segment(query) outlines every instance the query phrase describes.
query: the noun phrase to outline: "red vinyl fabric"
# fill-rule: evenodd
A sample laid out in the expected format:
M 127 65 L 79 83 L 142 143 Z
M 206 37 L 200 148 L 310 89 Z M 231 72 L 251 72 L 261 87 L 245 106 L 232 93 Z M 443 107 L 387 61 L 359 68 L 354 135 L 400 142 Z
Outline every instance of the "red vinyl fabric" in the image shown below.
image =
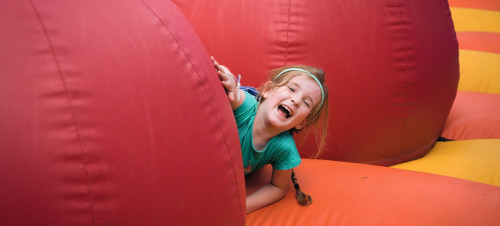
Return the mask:
M 459 77 L 458 46 L 447 0 L 396 1 L 384 0 L 331 1 L 327 0 L 276 1 L 258 0 L 251 1 L 201 0 L 173 0 L 188 18 L 210 54 L 216 57 L 220 63 L 227 65 L 235 74 L 242 74 L 242 85 L 259 86 L 265 82 L 271 69 L 286 65 L 305 64 L 322 67 L 327 73 L 327 84 L 330 93 L 329 130 L 327 150 L 321 158 L 326 159 L 384 165 L 391 165 L 420 157 L 426 154 L 438 138 L 455 97 Z M 317 149 L 312 138 L 299 145 L 302 157 L 309 157 Z
M 222 87 L 207 53 L 186 19 L 172 2 L 160 0 L 114 0 L 110 1 L 88 0 L 74 1 L 50 0 L 0 1 L 0 49 L 0 56 L 0 225 L 245 225 L 245 193 L 241 157 L 234 118 Z

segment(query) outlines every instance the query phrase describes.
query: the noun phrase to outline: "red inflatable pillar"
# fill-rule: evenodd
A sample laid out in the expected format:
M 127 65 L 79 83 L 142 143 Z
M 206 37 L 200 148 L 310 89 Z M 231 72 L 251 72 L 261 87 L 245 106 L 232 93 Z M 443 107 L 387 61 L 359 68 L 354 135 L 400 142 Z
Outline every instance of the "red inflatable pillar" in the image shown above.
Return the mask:
M 73 1 L 52 0 L 0 1 L 0 49 L 0 218 L 1 225 L 245 225 L 245 196 L 241 156 L 234 119 L 222 86 L 206 51 L 185 18 L 175 5 L 169 1 L 151 0 L 115 0 L 109 1 L 89 0 Z

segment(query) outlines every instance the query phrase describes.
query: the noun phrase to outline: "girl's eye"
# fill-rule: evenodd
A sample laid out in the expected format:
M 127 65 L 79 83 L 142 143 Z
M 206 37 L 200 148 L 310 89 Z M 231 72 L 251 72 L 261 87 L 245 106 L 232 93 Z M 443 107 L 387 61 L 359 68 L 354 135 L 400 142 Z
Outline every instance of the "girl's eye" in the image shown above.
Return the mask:
M 290 91 L 295 92 L 295 89 L 291 87 L 288 87 Z
M 310 104 L 306 101 L 304 101 L 304 105 L 305 104 L 307 108 L 310 108 Z

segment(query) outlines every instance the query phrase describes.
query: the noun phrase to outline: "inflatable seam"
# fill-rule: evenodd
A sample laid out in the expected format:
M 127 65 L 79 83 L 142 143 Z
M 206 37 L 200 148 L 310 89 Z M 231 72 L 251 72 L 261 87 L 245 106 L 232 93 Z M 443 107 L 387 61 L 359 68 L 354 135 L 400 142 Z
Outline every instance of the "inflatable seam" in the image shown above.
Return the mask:
M 400 137 L 396 146 L 397 147 L 399 147 L 404 137 L 405 132 L 407 129 L 409 113 L 408 106 L 409 84 L 409 80 L 410 74 L 409 76 L 408 54 L 408 47 L 406 44 L 407 39 L 406 36 L 404 29 L 402 26 L 403 20 L 402 22 L 401 9 L 402 5 L 400 1 L 396 0 L 394 2 L 395 4 L 397 20 L 398 20 L 398 24 L 397 24 L 399 32 L 401 35 L 401 39 L 403 44 L 404 68 L 405 79 L 404 96 L 405 96 L 404 101 L 404 111 L 403 109 L 404 121 L 402 127 L 402 133 L 400 133 Z
M 287 19 L 286 33 L 285 48 L 285 60 L 284 65 L 287 65 L 288 61 L 289 47 L 289 41 L 290 23 L 290 18 L 291 4 L 291 0 L 288 1 Z
M 84 150 L 82 142 L 82 138 L 78 124 L 74 107 L 71 101 L 66 80 L 60 64 L 55 53 L 55 50 L 48 33 L 46 28 L 38 11 L 32 0 L 29 1 L 34 11 L 43 31 L 45 38 L 46 38 L 50 48 L 50 51 L 52 55 L 57 68 L 58 72 L 63 84 L 64 91 L 71 114 L 76 131 L 81 153 L 83 158 L 84 171 L 84 175 L 86 179 L 87 183 L 87 191 L 89 195 L 90 208 L 92 223 L 94 225 L 96 225 L 96 221 L 94 207 L 94 201 L 91 190 L 90 186 L 90 182 L 87 165 L 87 159 Z
M 199 78 L 203 78 L 200 74 L 196 69 L 191 59 L 186 52 L 176 37 L 173 33 L 166 25 L 163 21 L 147 3 L 142 0 L 141 1 L 145 6 L 160 22 L 165 29 L 169 32 L 173 39 L 177 44 L 179 48 L 190 64 L 192 68 L 198 76 Z M 234 161 L 231 154 L 228 153 L 229 147 L 225 139 L 222 139 L 226 148 L 226 155 L 228 155 L 232 163 L 234 163 Z M 215 109 L 212 102 L 209 102 L 212 109 L 213 114 L 210 114 L 214 116 L 218 119 L 218 116 L 217 111 L 213 110 Z M 233 177 L 235 181 L 236 184 L 238 184 L 238 181 L 236 177 L 236 171 L 233 166 Z M 236 192 L 240 201 L 240 207 L 243 207 L 243 203 L 241 203 L 242 198 L 240 196 L 240 192 L 238 191 Z M 221 130 L 219 126 L 215 127 L 223 134 L 223 137 L 226 137 L 223 130 Z M 202 88 L 206 90 L 205 84 L 202 83 Z M 244 213 L 247 211 L 244 209 L 242 209 L 242 213 Z M 202 92 L 206 94 L 209 92 Z

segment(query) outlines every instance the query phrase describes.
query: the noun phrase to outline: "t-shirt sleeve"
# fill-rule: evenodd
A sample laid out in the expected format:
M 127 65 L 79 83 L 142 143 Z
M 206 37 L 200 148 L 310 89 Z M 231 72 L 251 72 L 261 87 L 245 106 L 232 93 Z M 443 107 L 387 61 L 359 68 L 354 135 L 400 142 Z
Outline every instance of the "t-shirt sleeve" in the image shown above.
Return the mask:
M 245 98 L 245 99 L 243 103 L 237 108 L 233 110 L 233 113 L 238 127 L 242 124 L 243 124 L 248 120 L 250 119 L 253 114 L 254 116 L 255 106 L 257 105 L 257 101 L 254 96 L 253 96 L 245 91 L 244 90 Z
M 274 159 L 271 163 L 274 169 L 279 170 L 286 170 L 291 169 L 296 167 L 301 163 L 301 159 L 294 141 L 293 137 L 289 136 L 285 138 L 287 142 L 280 142 L 280 144 L 278 148 L 277 146 L 276 156 L 272 159 Z

